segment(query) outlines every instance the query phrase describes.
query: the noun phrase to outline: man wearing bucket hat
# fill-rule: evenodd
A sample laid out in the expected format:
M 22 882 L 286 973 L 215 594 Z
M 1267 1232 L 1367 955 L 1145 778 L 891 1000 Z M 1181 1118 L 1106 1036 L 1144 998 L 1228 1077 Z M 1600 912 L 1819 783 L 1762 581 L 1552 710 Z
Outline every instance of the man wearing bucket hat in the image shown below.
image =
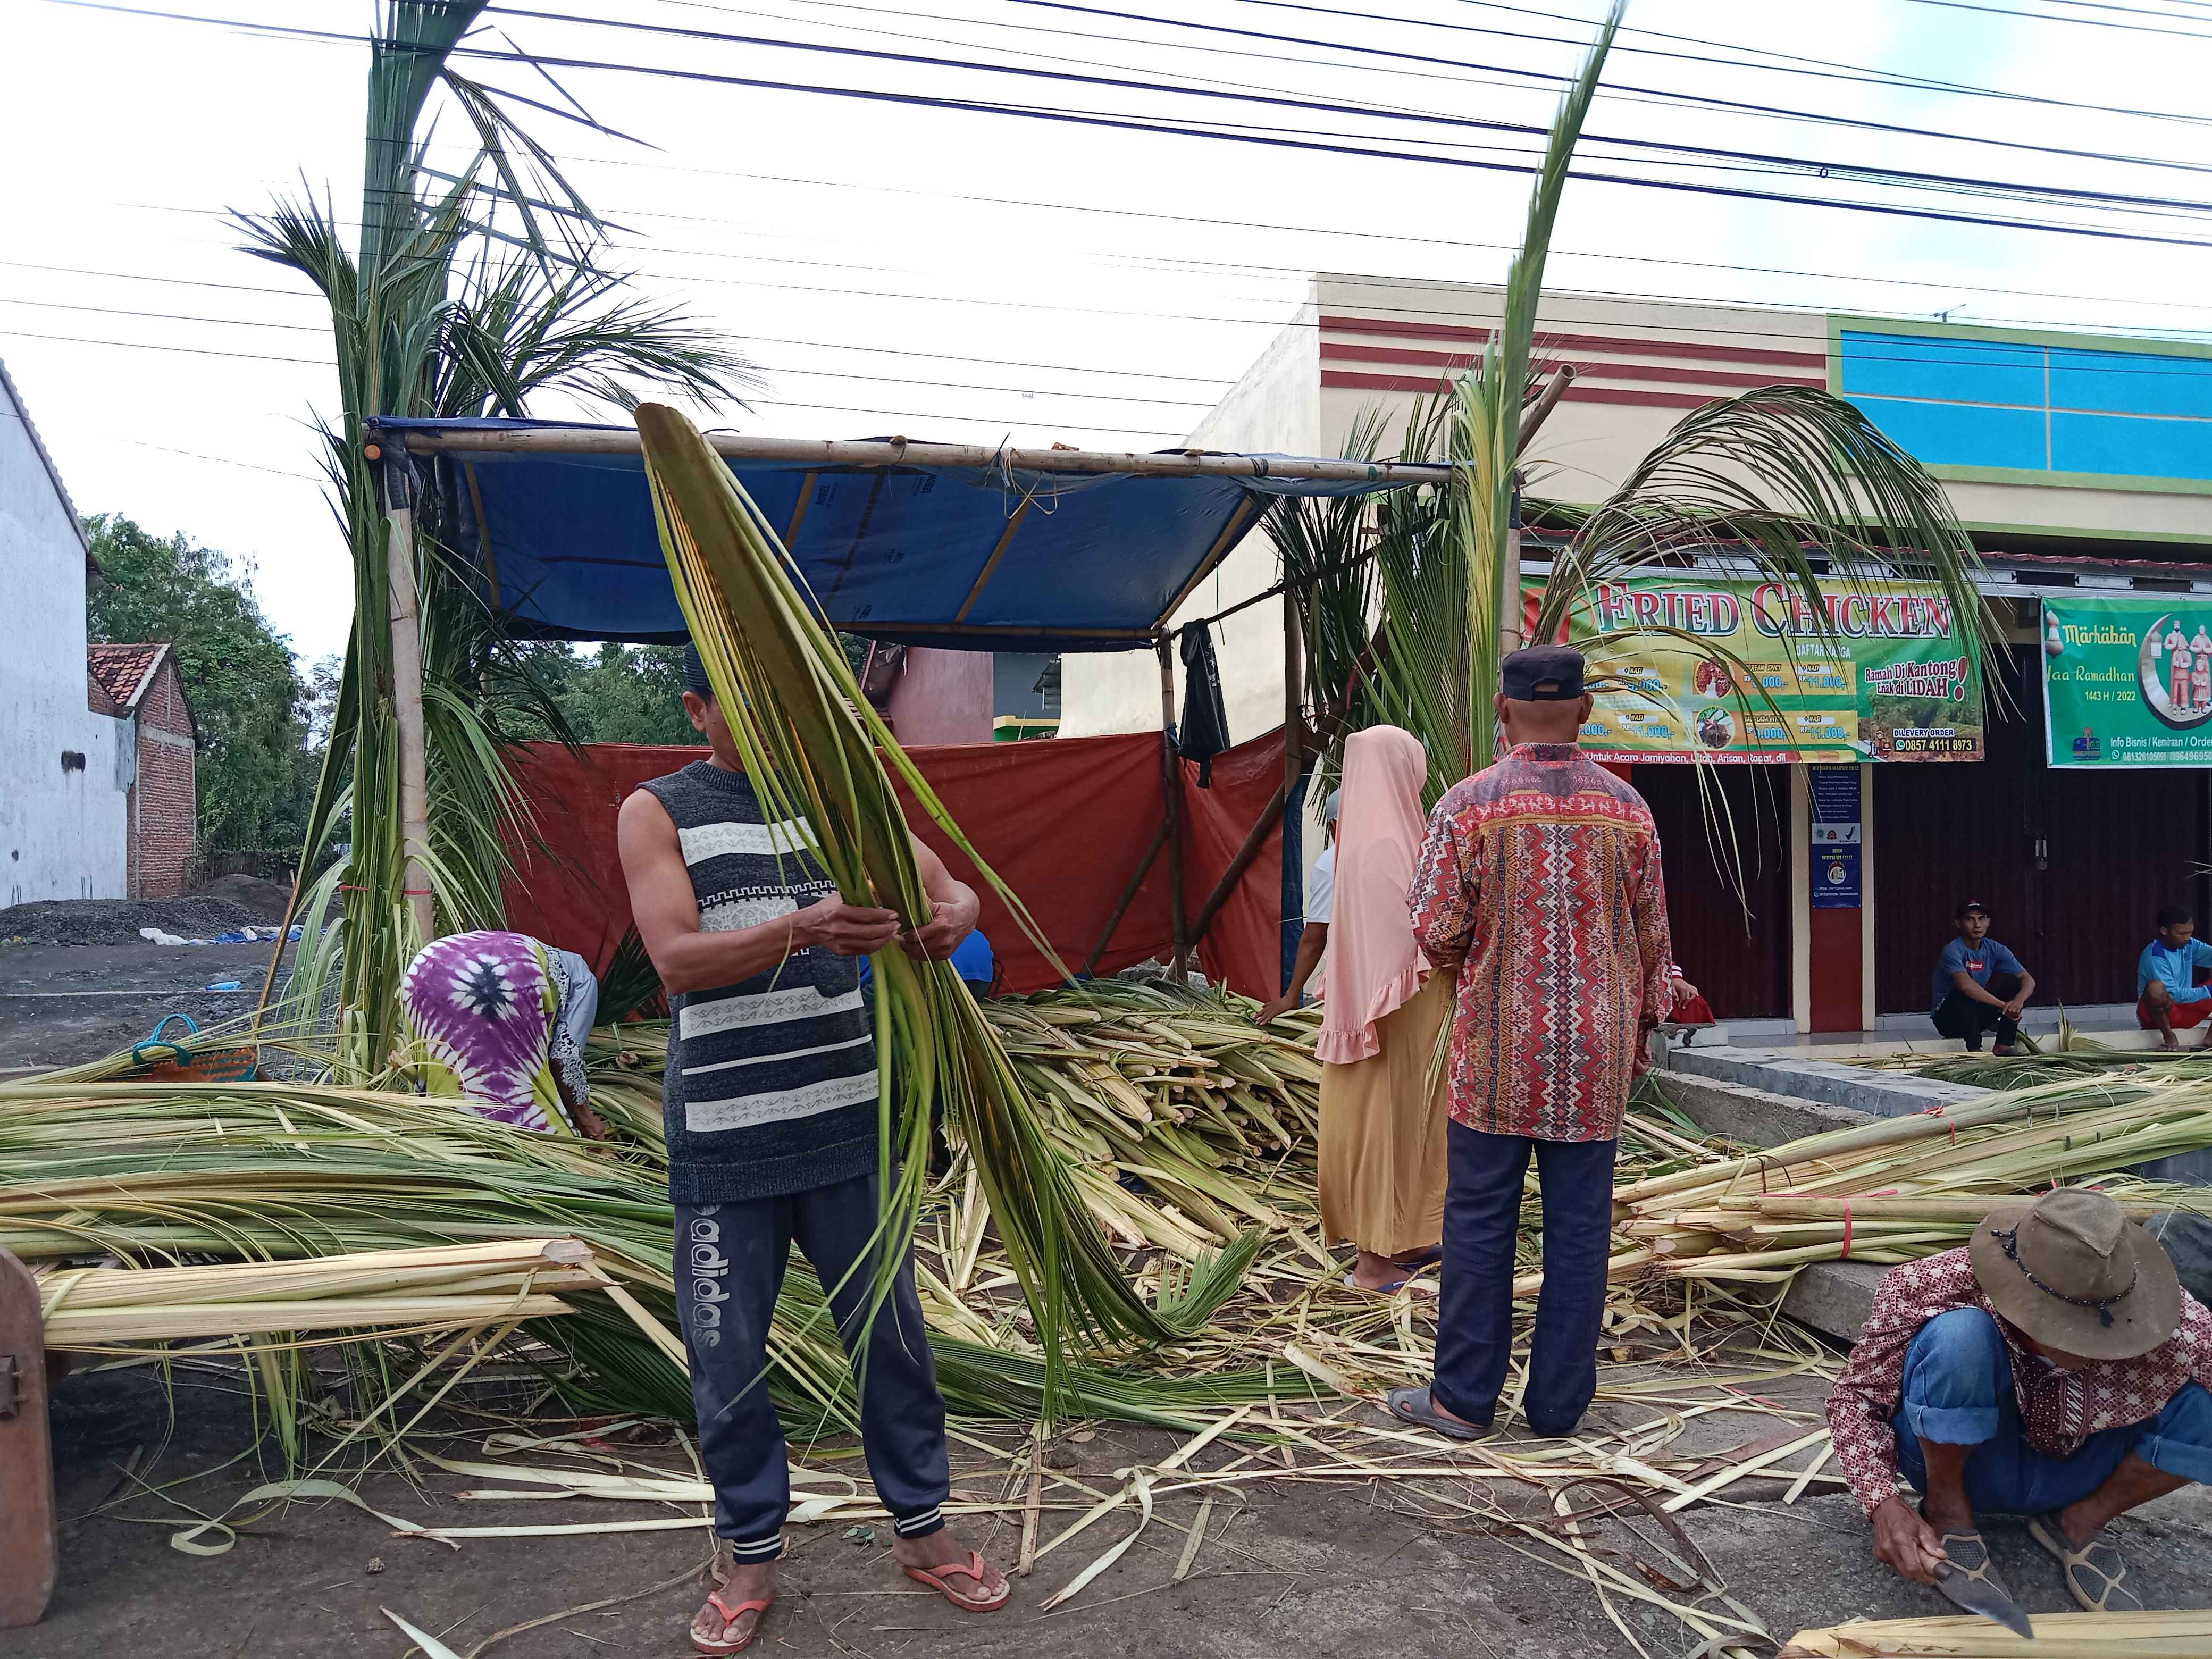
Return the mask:
M 2057 1560 L 2074 1600 L 2089 1611 L 2133 1611 L 2142 1606 L 2106 1525 L 2118 1515 L 2185 1485 L 2212 1481 L 2212 1312 L 2185 1292 L 2165 1250 L 2109 1196 L 2086 1188 L 2059 1188 L 2033 1201 L 2000 1206 L 1982 1221 L 1968 1246 L 1893 1268 L 1881 1279 L 1867 1325 L 1828 1401 L 1828 1417 L 1838 1461 L 1874 1527 L 1876 1557 L 1917 1583 L 1938 1583 L 1938 1571 L 1976 1581 L 1970 1606 L 2011 1600 L 1995 1576 L 1975 1516 L 1990 1510 L 2025 1516 L 2033 1538 Z M 1899 1474 L 1923 1495 L 1917 1509 L 1897 1489 Z

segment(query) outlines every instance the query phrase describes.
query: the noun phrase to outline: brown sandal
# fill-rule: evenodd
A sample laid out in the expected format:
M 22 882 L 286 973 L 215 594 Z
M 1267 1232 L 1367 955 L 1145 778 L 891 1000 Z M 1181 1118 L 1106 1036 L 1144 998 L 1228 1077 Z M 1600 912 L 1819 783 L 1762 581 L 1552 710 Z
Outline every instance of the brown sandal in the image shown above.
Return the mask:
M 2067 1587 L 2079 1606 L 2086 1610 L 2099 1613 L 2142 1611 L 2145 1603 L 2127 1583 L 2128 1570 L 2116 1547 L 2101 1529 L 2079 1547 L 2069 1543 L 2055 1514 L 2030 1516 L 2026 1526 L 2031 1536 L 2060 1563 Z

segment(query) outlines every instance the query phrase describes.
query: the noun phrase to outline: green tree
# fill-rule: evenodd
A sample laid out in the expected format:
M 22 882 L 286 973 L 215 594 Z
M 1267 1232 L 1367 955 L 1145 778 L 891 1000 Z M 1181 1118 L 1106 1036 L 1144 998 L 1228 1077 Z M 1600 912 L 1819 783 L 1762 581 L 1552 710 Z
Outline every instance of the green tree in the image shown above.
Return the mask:
M 295 668 L 288 641 L 268 623 L 252 591 L 251 569 L 220 551 L 196 544 L 183 532 L 159 538 L 121 515 L 101 514 L 86 520 L 100 572 L 88 597 L 88 635 L 95 642 L 173 642 L 182 683 L 205 744 L 198 763 L 198 839 L 203 850 L 257 849 L 289 845 L 301 836 L 314 781 L 301 768 L 307 689 Z
M 701 744 L 704 740 L 690 725 L 680 702 L 684 688 L 683 648 L 676 646 L 629 647 L 605 641 L 592 658 L 583 663 L 562 699 L 577 738 L 592 742 L 664 744 Z

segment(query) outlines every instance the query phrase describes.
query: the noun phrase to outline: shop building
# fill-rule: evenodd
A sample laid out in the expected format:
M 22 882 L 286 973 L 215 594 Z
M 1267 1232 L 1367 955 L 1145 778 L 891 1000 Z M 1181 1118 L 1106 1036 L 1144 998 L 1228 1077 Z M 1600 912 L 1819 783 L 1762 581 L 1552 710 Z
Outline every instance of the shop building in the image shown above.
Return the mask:
M 1790 311 L 1557 295 L 1540 312 L 1537 356 L 1546 368 L 1570 363 L 1576 378 L 1525 458 L 1531 494 L 1582 505 L 1601 501 L 1689 409 L 1759 385 L 1808 385 L 1839 392 L 1937 475 L 1981 552 L 2002 639 L 1988 651 L 1980 760 L 1869 760 L 1848 770 L 1793 764 L 1634 766 L 1662 832 L 1679 958 L 1736 1033 L 1881 1031 L 1926 1036 L 1932 966 L 1960 899 L 1979 898 L 2040 983 L 2037 1001 L 2094 1024 L 2121 1021 L 2134 996 L 2134 963 L 2160 903 L 2212 908 L 2212 772 L 2184 742 L 2194 709 L 2124 755 L 2093 731 L 2062 733 L 2054 767 L 2045 713 L 2046 628 L 2065 606 L 2106 600 L 2165 635 L 2212 624 L 2212 345 Z M 1196 448 L 1335 454 L 1360 413 L 1379 404 L 1397 423 L 1482 349 L 1503 300 L 1498 288 L 1318 274 L 1304 309 L 1189 437 Z M 1266 598 L 1224 620 L 1214 631 L 1233 740 L 1251 738 L 1281 720 L 1284 663 L 1280 600 Z M 1129 656 L 1066 659 L 1060 729 L 1067 735 L 1144 729 L 1158 717 L 1153 665 Z M 1274 550 L 1253 537 L 1190 594 L 1179 621 L 1212 616 L 1275 585 Z M 1704 789 L 1735 829 L 1731 856 L 1708 834 Z

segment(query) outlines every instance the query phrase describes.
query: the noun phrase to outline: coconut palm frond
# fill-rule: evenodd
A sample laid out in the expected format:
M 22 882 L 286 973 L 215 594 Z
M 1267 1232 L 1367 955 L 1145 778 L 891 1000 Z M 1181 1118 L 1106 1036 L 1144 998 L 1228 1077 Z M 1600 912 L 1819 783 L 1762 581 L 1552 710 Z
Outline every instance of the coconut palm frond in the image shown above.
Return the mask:
M 345 873 L 340 1073 L 349 1082 L 380 1074 L 398 1021 L 396 989 L 422 931 L 409 888 L 428 888 L 438 930 L 499 925 L 508 848 L 528 834 L 501 734 L 483 695 L 488 675 L 560 723 L 556 708 L 504 649 L 469 570 L 447 556 L 450 511 L 432 487 L 410 492 L 413 559 L 397 567 L 384 502 L 362 441 L 362 422 L 376 416 L 525 415 L 534 395 L 556 389 L 627 407 L 634 385 L 708 403 L 734 402 L 751 383 L 749 364 L 716 334 L 674 312 L 623 297 L 620 278 L 596 268 L 610 228 L 560 172 L 554 156 L 505 112 L 501 94 L 455 73 L 447 59 L 485 9 L 483 0 L 384 0 L 372 41 L 359 243 L 349 249 L 330 204 L 308 191 L 259 215 L 237 215 L 247 252 L 299 272 L 329 303 L 340 408 L 325 427 L 325 465 L 353 558 L 355 623 L 340 717 L 313 817 L 311 860 L 348 800 L 354 824 Z M 399 808 L 401 763 L 392 623 L 395 581 L 415 587 L 420 625 L 427 838 L 408 845 Z M 431 95 L 442 87 L 474 131 L 476 153 L 455 172 L 436 170 L 426 158 Z
M 1962 645 L 1978 657 L 1982 642 L 1996 635 L 1976 582 L 1980 562 L 1937 481 L 1850 404 L 1816 387 L 1774 386 L 1751 391 L 1694 410 L 1647 455 L 1627 480 L 1585 519 L 1555 562 L 1538 608 L 1536 636 L 1547 638 L 1602 583 L 1621 580 L 1653 564 L 1693 552 L 1722 552 L 1745 563 L 1758 579 L 1782 584 L 1803 601 L 1820 632 L 1829 628 L 1821 583 L 1854 587 L 1885 577 L 1910 577 L 1939 588 L 1957 622 Z
M 1324 793 L 1335 784 L 1345 717 L 1371 657 L 1370 634 L 1375 615 L 1376 578 L 1368 545 L 1375 503 L 1366 495 L 1279 497 L 1269 510 L 1265 526 L 1281 558 L 1286 602 L 1298 604 L 1304 648 L 1304 701 L 1322 724 L 1324 750 L 1319 760 L 1316 788 Z M 1380 407 L 1370 406 L 1358 415 L 1339 453 L 1346 459 L 1371 460 L 1376 456 L 1387 430 L 1387 417 Z
M 718 334 L 673 309 L 619 298 L 620 279 L 590 271 L 574 271 L 549 281 L 532 261 L 512 260 L 503 266 L 481 265 L 444 314 L 434 405 L 439 414 L 519 416 L 534 393 L 554 388 L 629 411 L 639 397 L 628 383 L 706 404 L 743 404 L 743 393 L 762 385 L 751 363 Z
M 1517 574 L 1507 555 L 1523 406 L 1533 354 L 1533 339 L 1552 233 L 1575 149 L 1625 9 L 1625 0 L 1615 0 L 1555 118 L 1532 194 L 1522 240 L 1509 272 L 1503 315 L 1476 368 L 1459 380 L 1449 404 L 1449 453 L 1457 472 L 1452 487 L 1448 534 L 1468 580 L 1459 599 L 1467 650 L 1454 702 L 1453 757 L 1468 771 L 1486 762 L 1494 746 L 1494 696 L 1504 620 L 1521 607 Z

